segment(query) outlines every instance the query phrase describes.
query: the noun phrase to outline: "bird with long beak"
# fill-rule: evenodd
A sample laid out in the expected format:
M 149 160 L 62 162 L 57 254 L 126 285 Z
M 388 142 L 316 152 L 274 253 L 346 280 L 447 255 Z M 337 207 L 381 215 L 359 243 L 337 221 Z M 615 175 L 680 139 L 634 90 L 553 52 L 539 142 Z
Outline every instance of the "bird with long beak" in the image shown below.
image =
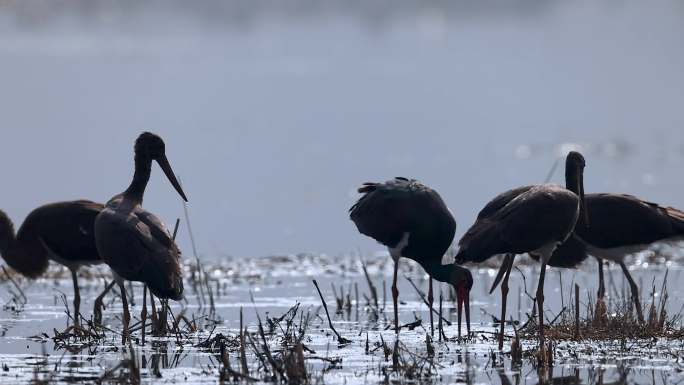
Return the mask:
M 442 265 L 442 258 L 451 245 L 456 229 L 456 223 L 451 213 L 437 192 L 413 179 L 396 178 L 383 183 L 365 183 L 357 192 L 364 194 L 350 209 L 350 219 L 354 222 L 361 233 L 374 239 L 387 247 L 394 262 L 394 270 L 392 287 L 395 330 L 399 333 L 397 276 L 400 257 L 405 257 L 418 262 L 430 276 L 427 301 L 430 315 L 431 331 L 434 335 L 433 310 L 434 295 L 433 290 L 433 279 L 452 285 L 457 293 L 458 321 L 458 335 L 461 336 L 461 316 L 464 305 L 466 316 L 468 335 L 470 331 L 469 292 L 473 283 L 472 275 L 468 270 L 455 264 Z
M 546 266 L 557 247 L 569 238 L 580 216 L 589 224 L 584 195 L 583 176 L 585 161 L 579 152 L 570 152 L 566 158 L 566 187 L 553 184 L 529 185 L 507 191 L 494 198 L 479 213 L 476 221 L 459 241 L 459 250 L 456 256 L 456 263 L 475 262 L 482 262 L 495 255 L 508 253 L 512 255 L 527 253 L 538 256 L 541 263 L 541 269 L 536 296 L 539 316 L 539 335 L 540 349 L 544 350 L 543 314 L 543 288 Z M 502 313 L 505 317 L 507 285 L 502 284 Z M 512 267 L 513 258 L 509 256 L 506 260 L 506 282 Z M 504 320 L 502 319 L 499 346 L 503 345 L 503 328 Z
M 156 161 L 183 200 L 188 201 L 171 167 L 165 153 L 165 144 L 159 136 L 146 132 L 138 137 L 135 143 L 135 171 L 132 182 L 126 190 L 110 199 L 95 221 L 95 239 L 98 250 L 104 261 L 112 270 L 121 292 L 123 307 L 123 330 L 122 337 L 124 345 L 129 336 L 129 326 L 130 318 L 124 280 L 143 282 L 153 294 L 162 299 L 179 300 L 183 298 L 183 282 L 180 261 L 180 251 L 167 229 L 159 218 L 142 208 L 143 195 L 151 173 L 152 161 Z

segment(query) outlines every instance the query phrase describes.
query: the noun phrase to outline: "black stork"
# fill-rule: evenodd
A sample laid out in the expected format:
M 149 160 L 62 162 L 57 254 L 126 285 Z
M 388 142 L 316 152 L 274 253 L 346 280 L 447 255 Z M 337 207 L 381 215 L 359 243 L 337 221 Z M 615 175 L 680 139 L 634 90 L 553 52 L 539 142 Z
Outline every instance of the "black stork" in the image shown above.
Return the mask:
M 580 218 L 575 228 L 575 234 L 586 246 L 587 253 L 597 258 L 599 262 L 599 281 L 598 298 L 602 299 L 605 293 L 605 289 L 603 277 L 603 260 L 611 261 L 619 264 L 629 284 L 639 321 L 643 323 L 644 319 L 640 301 L 638 288 L 625 263 L 626 256 L 648 249 L 652 243 L 670 243 L 684 240 L 684 212 L 672 207 L 663 207 L 656 203 L 649 202 L 630 195 L 607 193 L 595 193 L 585 195 L 588 214 L 588 225 L 584 218 Z
M 588 256 L 586 250 L 586 245 L 574 236 L 570 236 L 565 242 L 558 246 L 547 262 L 547 266 L 558 268 L 565 268 L 576 269 Z M 502 303 L 500 324 L 499 343 L 499 350 L 503 349 L 503 341 L 506 312 L 506 300 L 509 288 L 508 283 L 514 260 L 514 254 L 507 254 L 494 280 L 489 293 L 493 293 L 497 285 L 501 282 Z M 540 260 L 537 255 L 531 254 L 530 256 L 539 263 Z
M 539 334 L 540 350 L 544 350 L 543 315 L 543 288 L 546 266 L 558 245 L 566 241 L 571 234 L 579 217 L 587 215 L 584 199 L 583 174 L 585 163 L 583 156 L 577 152 L 570 152 L 566 158 L 566 188 L 553 184 L 546 184 L 526 186 L 507 191 L 497 196 L 482 209 L 476 221 L 459 242 L 459 250 L 456 256 L 456 263 L 481 262 L 495 255 L 502 254 L 520 254 L 527 253 L 539 256 L 541 261 L 541 268 L 536 296 L 539 313 Z M 506 297 L 502 297 L 502 307 L 505 311 Z M 512 257 L 510 262 L 506 276 L 509 275 L 512 262 Z
M 442 259 L 454 238 L 456 223 L 451 213 L 437 192 L 413 179 L 396 178 L 384 183 L 365 183 L 357 192 L 364 194 L 350 209 L 350 218 L 356 225 L 359 231 L 388 247 L 390 254 L 394 260 L 394 268 L 392 290 L 394 311 L 395 331 L 399 334 L 397 276 L 400 257 L 410 258 L 419 263 L 430 276 L 428 296 L 431 324 L 433 319 L 432 308 L 434 299 L 432 279 L 450 284 L 455 288 L 458 300 L 458 332 L 460 336 L 462 308 L 464 304 L 468 334 L 470 331 L 469 292 L 474 282 L 468 270 L 455 264 L 442 265 Z
M 94 227 L 95 219 L 104 207 L 102 204 L 86 200 L 76 200 L 46 204 L 35 209 L 26 217 L 19 230 L 15 233 L 13 223 L 6 213 L 0 210 L 0 253 L 9 266 L 28 278 L 37 278 L 46 271 L 50 260 L 60 263 L 70 270 L 74 288 L 74 327 L 80 328 L 80 294 L 77 278 L 78 269 L 82 266 L 93 265 L 103 263 L 95 244 Z
M 153 294 L 162 299 L 179 300 L 183 298 L 183 283 L 180 262 L 180 251 L 165 226 L 159 218 L 142 208 L 143 195 L 150 176 L 152 161 L 156 161 L 180 196 L 188 201 L 165 155 L 165 144 L 159 136 L 146 132 L 138 137 L 135 143 L 135 172 L 131 184 L 124 192 L 113 197 L 97 217 L 95 221 L 95 237 L 97 248 L 105 263 L 109 265 L 121 290 L 123 306 L 123 344 L 129 337 L 129 327 L 130 317 L 124 284 L 124 280 L 144 282 Z

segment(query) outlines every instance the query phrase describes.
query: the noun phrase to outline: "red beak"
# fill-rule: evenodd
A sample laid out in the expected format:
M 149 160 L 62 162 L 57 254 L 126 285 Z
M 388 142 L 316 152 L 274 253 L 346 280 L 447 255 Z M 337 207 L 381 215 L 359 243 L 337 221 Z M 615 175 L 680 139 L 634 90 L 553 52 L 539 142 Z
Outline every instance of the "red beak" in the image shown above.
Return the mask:
M 463 305 L 465 304 L 465 310 L 466 322 L 468 337 L 470 334 L 470 321 L 469 298 L 469 291 L 463 284 L 458 287 L 457 291 L 458 311 L 458 337 L 460 341 L 461 335 L 461 330 Z

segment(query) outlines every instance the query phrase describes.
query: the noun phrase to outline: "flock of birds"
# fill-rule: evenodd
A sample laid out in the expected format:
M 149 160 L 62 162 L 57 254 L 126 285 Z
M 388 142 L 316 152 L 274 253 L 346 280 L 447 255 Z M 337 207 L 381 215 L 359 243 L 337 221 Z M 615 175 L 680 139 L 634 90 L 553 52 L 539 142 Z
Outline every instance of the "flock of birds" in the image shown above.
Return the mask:
M 126 343 L 130 339 L 129 326 L 130 318 L 124 280 L 143 282 L 146 290 L 163 300 L 179 300 L 183 298 L 183 279 L 180 261 L 180 251 L 169 232 L 158 217 L 142 208 L 143 197 L 151 173 L 152 161 L 156 161 L 178 193 L 187 202 L 186 197 L 165 155 L 165 144 L 159 136 L 145 132 L 138 137 L 135 143 L 135 170 L 132 182 L 126 190 L 110 199 L 106 205 L 84 200 L 53 203 L 39 207 L 30 213 L 16 234 L 11 219 L 0 210 L 0 253 L 9 266 L 28 277 L 36 278 L 46 271 L 50 259 L 71 269 L 74 288 L 74 328 L 80 328 L 80 297 L 76 271 L 82 266 L 105 263 L 111 268 L 114 279 L 120 289 L 123 306 L 123 324 L 122 343 Z M 104 291 L 111 289 L 111 284 Z
M 419 263 L 430 276 L 428 298 L 432 326 L 433 279 L 452 285 L 457 294 L 458 318 L 458 334 L 460 339 L 462 309 L 464 304 L 468 335 L 470 331 L 468 302 L 473 280 L 471 273 L 461 265 L 465 263 L 479 263 L 497 255 L 506 254 L 493 288 L 501 281 L 502 305 L 499 339 L 499 349 L 503 348 L 503 333 L 506 310 L 507 284 L 515 255 L 527 253 L 542 264 L 536 293 L 540 349 L 544 349 L 543 291 L 546 267 L 574 268 L 592 254 L 599 262 L 599 281 L 598 300 L 603 301 L 605 290 L 603 278 L 603 261 L 611 261 L 619 264 L 629 283 L 639 322 L 644 323 L 638 288 L 625 264 L 625 256 L 647 249 L 655 242 L 676 242 L 684 239 L 684 212 L 671 207 L 665 207 L 625 194 L 603 193 L 585 195 L 583 178 L 585 159 L 579 152 L 571 152 L 566 156 L 565 173 L 565 187 L 550 183 L 518 187 L 500 194 L 486 204 L 479 213 L 475 222 L 459 241 L 454 263 L 443 265 L 442 260 L 454 239 L 456 223 L 451 212 L 436 191 L 414 180 L 399 177 L 384 183 L 366 183 L 359 190 L 363 195 L 350 210 L 350 217 L 360 232 L 387 246 L 395 263 L 392 289 L 394 309 L 395 331 L 399 333 L 397 306 L 398 295 L 397 282 L 398 263 L 401 256 Z
M 442 264 L 442 259 L 454 240 L 456 221 L 437 191 L 412 179 L 398 178 L 382 183 L 366 183 L 358 190 L 363 196 L 350 208 L 350 217 L 360 232 L 387 246 L 394 261 L 394 272 L 392 288 L 395 330 L 399 334 L 397 275 L 400 257 L 410 258 L 419 263 L 429 275 L 428 301 L 431 326 L 433 314 L 433 279 L 453 285 L 457 296 L 459 339 L 464 307 L 468 336 L 470 332 L 469 294 L 474 278 L 463 263 L 478 263 L 500 254 L 506 255 L 494 286 L 501 281 L 502 299 L 502 320 L 505 319 L 508 282 L 515 255 L 527 253 L 541 263 L 536 299 L 538 311 L 540 349 L 544 347 L 543 290 L 546 265 L 564 268 L 574 267 L 591 255 L 599 260 L 599 300 L 605 295 L 603 279 L 603 261 L 613 261 L 620 265 L 629 282 L 638 318 L 643 321 L 638 289 L 624 262 L 626 255 L 646 249 L 653 243 L 680 240 L 684 235 L 684 212 L 621 194 L 585 194 L 583 179 L 585 160 L 579 152 L 570 152 L 566 157 L 565 174 L 566 185 L 544 184 L 524 186 L 504 192 L 488 202 L 460 241 L 454 263 Z M 124 280 L 142 282 L 150 293 L 163 300 L 179 300 L 183 298 L 183 279 L 180 262 L 180 251 L 169 232 L 158 217 L 142 208 L 144 192 L 150 177 L 152 162 L 156 161 L 182 199 L 188 201 L 167 159 L 163 139 L 145 131 L 135 141 L 135 170 L 132 182 L 125 191 L 114 196 L 105 205 L 85 200 L 51 203 L 32 210 L 16 233 L 10 218 L 0 209 L 0 253 L 9 266 L 30 279 L 45 273 L 50 259 L 65 266 L 71 271 L 74 288 L 74 328 L 80 328 L 80 296 L 76 273 L 81 266 L 107 263 L 115 279 L 99 297 L 98 301 L 116 283 L 119 287 L 123 304 L 123 343 L 130 339 L 129 326 L 130 318 Z M 503 348 L 503 321 L 498 347 Z

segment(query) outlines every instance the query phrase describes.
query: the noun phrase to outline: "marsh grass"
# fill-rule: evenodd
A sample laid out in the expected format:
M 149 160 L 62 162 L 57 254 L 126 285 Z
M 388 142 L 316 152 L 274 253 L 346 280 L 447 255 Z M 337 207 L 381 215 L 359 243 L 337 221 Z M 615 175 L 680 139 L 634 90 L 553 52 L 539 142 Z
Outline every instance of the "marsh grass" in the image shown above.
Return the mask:
M 545 326 L 545 334 L 548 339 L 557 341 L 570 340 L 592 340 L 596 341 L 611 340 L 633 341 L 658 338 L 673 339 L 684 339 L 684 328 L 682 324 L 682 313 L 671 314 L 667 312 L 669 296 L 667 289 L 667 270 L 660 284 L 652 283 L 650 299 L 644 308 L 646 317 L 645 322 L 640 322 L 634 313 L 634 302 L 629 294 L 617 293 L 607 303 L 587 293 L 585 302 L 574 297 L 570 302 L 578 305 L 564 307 L 560 314 L 550 324 Z M 535 319 L 531 318 L 524 329 L 520 330 L 521 338 L 532 339 L 537 337 L 538 329 Z M 581 314 L 578 321 L 575 314 Z M 583 311 L 575 307 L 583 307 Z

